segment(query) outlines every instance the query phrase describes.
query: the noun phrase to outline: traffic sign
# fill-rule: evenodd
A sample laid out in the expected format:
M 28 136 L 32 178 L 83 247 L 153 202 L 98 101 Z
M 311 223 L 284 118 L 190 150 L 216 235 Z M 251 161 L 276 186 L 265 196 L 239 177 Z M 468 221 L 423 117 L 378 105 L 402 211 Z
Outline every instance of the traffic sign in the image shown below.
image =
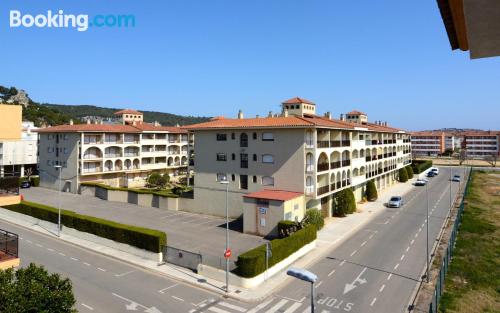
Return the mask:
M 231 249 L 229 247 L 226 251 L 225 249 L 224 256 L 226 259 L 231 257 L 232 253 Z

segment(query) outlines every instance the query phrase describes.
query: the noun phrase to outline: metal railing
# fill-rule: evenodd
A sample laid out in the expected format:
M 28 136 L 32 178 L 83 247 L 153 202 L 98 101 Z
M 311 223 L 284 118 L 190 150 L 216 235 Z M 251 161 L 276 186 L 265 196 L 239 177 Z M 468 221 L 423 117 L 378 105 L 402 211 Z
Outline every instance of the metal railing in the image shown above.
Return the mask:
M 2 258 L 2 254 L 4 254 L 9 258 L 18 258 L 18 251 L 19 245 L 18 243 L 19 239 L 18 235 L 5 230 L 0 229 L 0 253 L 0 261 Z

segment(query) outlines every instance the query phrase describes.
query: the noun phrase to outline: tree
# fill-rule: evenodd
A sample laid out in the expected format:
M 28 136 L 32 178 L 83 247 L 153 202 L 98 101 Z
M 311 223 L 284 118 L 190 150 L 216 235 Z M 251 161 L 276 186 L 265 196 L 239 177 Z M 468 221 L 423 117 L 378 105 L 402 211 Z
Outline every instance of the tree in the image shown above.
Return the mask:
M 61 278 L 59 274 L 50 274 L 41 266 L 31 263 L 28 267 L 19 269 L 15 272 L 12 268 L 5 270 L 0 270 L 0 312 L 59 312 L 63 313 L 68 312 L 77 312 L 74 308 L 76 301 L 72 291 L 72 285 L 70 280 L 66 278 Z
M 30 181 L 30 179 L 33 174 L 33 169 L 31 167 L 27 167 L 24 172 L 24 174 L 27 178 L 28 181 Z
M 487 155 L 485 158 L 485 159 L 492 167 L 496 167 L 496 164 L 498 159 L 498 155 L 495 153 L 490 154 L 492 155 Z
M 405 167 L 405 168 L 407 172 L 408 179 L 412 179 L 414 175 L 414 173 L 412 167 L 409 165 Z
M 399 171 L 398 175 L 399 177 L 399 181 L 403 183 L 408 181 L 408 177 L 407 170 L 404 168 L 400 168 Z
M 307 211 L 306 209 L 305 219 L 307 220 L 307 224 L 311 224 L 316 226 L 316 228 L 318 231 L 323 228 L 324 224 L 324 218 L 320 211 L 316 209 L 308 209 Z
M 333 215 L 342 217 L 348 214 L 354 213 L 356 210 L 356 206 L 355 197 L 353 192 L 351 188 L 347 188 L 340 191 L 334 194 L 332 200 L 332 213 Z
M 368 201 L 373 201 L 377 200 L 378 196 L 377 190 L 375 184 L 373 180 L 371 180 L 367 182 L 365 194 Z
M 147 186 L 151 188 L 160 189 L 164 188 L 168 183 L 169 181 L 169 176 L 167 175 L 161 175 L 160 173 L 154 172 L 148 177 L 147 182 Z

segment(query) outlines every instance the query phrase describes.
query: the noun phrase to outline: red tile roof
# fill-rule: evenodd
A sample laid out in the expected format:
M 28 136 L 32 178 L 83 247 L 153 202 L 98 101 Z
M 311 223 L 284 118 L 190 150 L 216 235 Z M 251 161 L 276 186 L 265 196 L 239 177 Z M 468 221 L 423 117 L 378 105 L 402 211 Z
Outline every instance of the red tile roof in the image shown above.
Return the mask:
M 135 110 L 129 109 L 123 109 L 125 110 L 121 110 L 114 113 L 116 115 L 129 114 L 142 115 L 144 114 L 140 112 Z
M 154 124 L 148 123 L 136 123 L 135 125 L 133 124 L 129 124 L 129 125 L 142 131 L 167 131 L 173 133 L 187 133 L 187 130 L 184 129 L 180 127 L 166 126 L 155 126 Z
M 187 130 L 180 127 L 162 126 L 155 126 L 154 124 L 146 123 L 139 123 L 135 125 L 129 124 L 124 125 L 120 124 L 84 124 L 66 125 L 62 125 L 44 128 L 33 130 L 41 133 L 52 133 L 59 132 L 57 133 L 70 132 L 103 132 L 126 133 L 140 133 L 144 131 L 155 131 L 175 133 L 187 133 Z
M 311 101 L 303 98 L 297 97 L 296 97 L 283 101 L 282 104 L 293 104 L 302 103 L 315 105 L 316 104 Z
M 353 111 L 346 113 L 349 115 L 368 115 L 365 113 L 360 111 L 354 110 Z
M 263 199 L 269 200 L 286 201 L 293 199 L 294 199 L 303 195 L 303 193 L 283 190 L 264 189 L 259 191 L 247 194 L 242 197 L 248 198 Z
M 419 131 L 417 132 L 411 132 L 410 134 L 415 137 L 422 136 L 442 136 L 446 134 L 444 132 L 436 131 Z

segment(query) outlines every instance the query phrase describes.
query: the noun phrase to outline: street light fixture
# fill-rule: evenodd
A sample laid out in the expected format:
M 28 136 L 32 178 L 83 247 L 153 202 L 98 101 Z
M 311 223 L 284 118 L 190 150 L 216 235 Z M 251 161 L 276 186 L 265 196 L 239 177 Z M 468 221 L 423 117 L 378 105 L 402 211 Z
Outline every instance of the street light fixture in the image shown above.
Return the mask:
M 62 170 L 62 166 L 60 165 L 55 165 L 54 168 L 58 170 L 59 174 L 58 176 L 59 180 L 59 189 L 58 208 L 58 221 L 57 236 L 60 237 L 61 223 L 61 197 L 62 181 L 61 174 Z
M 227 175 L 226 175 L 222 177 L 221 178 L 219 182 L 221 184 L 226 185 L 226 209 L 225 207 L 226 213 L 226 247 L 224 255 L 226 260 L 226 293 L 230 292 L 229 291 L 229 257 L 225 255 L 228 253 L 229 245 L 229 221 L 228 214 L 229 216 L 228 207 L 228 189 L 229 183 Z
M 297 278 L 297 279 L 311 283 L 311 308 L 310 312 L 313 313 L 315 312 L 314 297 L 314 284 L 317 280 L 318 279 L 317 275 L 311 272 L 304 269 L 294 268 L 289 268 L 287 272 L 287 275 Z
M 429 283 L 429 225 L 430 221 L 429 214 L 429 199 L 428 188 L 428 184 L 426 184 L 426 188 L 427 208 L 427 214 L 426 233 L 426 282 Z

